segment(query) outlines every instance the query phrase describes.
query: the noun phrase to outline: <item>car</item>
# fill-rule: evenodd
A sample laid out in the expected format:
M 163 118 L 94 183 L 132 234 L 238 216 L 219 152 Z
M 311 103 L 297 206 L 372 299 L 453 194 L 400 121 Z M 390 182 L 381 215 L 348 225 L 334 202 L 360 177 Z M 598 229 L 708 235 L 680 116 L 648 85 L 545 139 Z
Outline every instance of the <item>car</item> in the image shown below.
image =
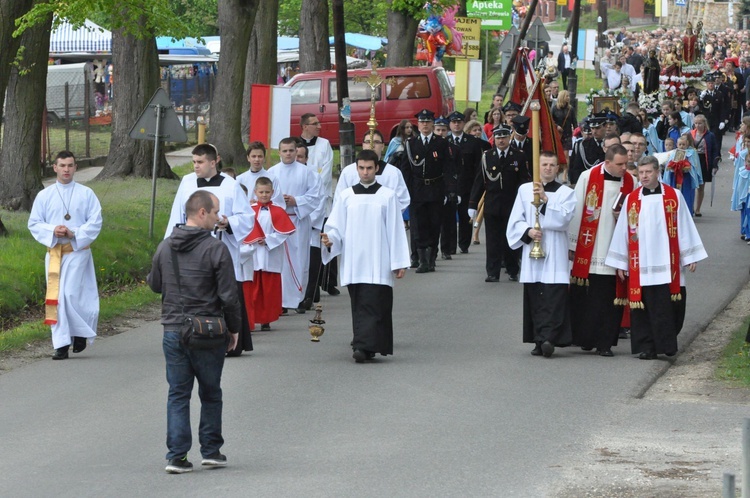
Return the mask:
M 454 111 L 454 100 L 453 87 L 443 67 L 388 67 L 377 70 L 383 81 L 376 90 L 375 101 L 375 115 L 379 129 L 386 137 L 391 136 L 402 119 L 415 120 L 414 116 L 422 109 L 429 109 L 439 116 L 446 116 Z M 291 88 L 291 134 L 298 134 L 301 116 L 307 113 L 314 113 L 322 124 L 320 136 L 329 140 L 333 146 L 339 145 L 339 111 L 337 101 L 336 71 L 318 71 L 297 74 L 284 85 Z M 372 73 L 371 69 L 348 70 L 348 79 L 351 119 L 355 126 L 355 139 L 359 145 L 368 128 L 367 124 L 370 114 L 372 90 L 365 81 L 355 82 L 355 78 L 367 79 Z

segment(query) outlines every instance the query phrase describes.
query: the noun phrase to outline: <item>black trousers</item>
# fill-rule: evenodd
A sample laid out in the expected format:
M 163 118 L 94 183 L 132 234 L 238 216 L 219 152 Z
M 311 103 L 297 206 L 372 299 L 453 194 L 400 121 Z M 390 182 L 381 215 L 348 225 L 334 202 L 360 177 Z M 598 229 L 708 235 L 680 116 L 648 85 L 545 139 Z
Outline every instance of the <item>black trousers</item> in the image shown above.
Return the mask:
M 457 206 L 453 201 L 448 201 L 443 207 L 440 237 L 440 249 L 443 254 L 456 254 L 457 244 L 457 223 L 456 219 L 457 211 Z
M 458 247 L 462 250 L 467 251 L 472 243 L 473 226 L 468 215 L 468 201 L 469 195 L 464 195 L 457 207 L 458 219 Z
M 347 288 L 350 296 L 352 314 L 353 336 L 352 346 L 354 350 L 366 351 L 383 355 L 393 354 L 393 326 L 392 319 L 393 297 L 393 288 L 387 285 L 367 284 L 349 284 Z
M 310 257 L 309 276 L 304 298 L 305 300 L 312 299 L 313 302 L 320 302 L 320 288 L 322 277 L 322 273 L 321 269 L 322 265 L 321 248 L 312 246 L 310 248 Z
M 411 205 L 415 208 L 411 213 L 415 215 L 412 219 L 417 221 L 418 228 L 417 231 L 417 244 L 419 249 L 437 248 L 439 239 L 442 220 L 442 214 L 443 202 L 442 201 L 422 202 L 415 202 Z
M 672 302 L 668 284 L 653 286 L 642 286 L 642 298 L 644 305 L 644 309 L 631 309 L 631 350 L 633 354 L 644 352 L 652 352 L 671 355 L 676 353 L 678 348 L 677 337 L 682 327 L 684 320 L 686 306 L 686 292 L 685 287 L 681 287 L 682 300 Z
M 581 286 L 573 284 L 570 286 L 571 316 L 571 321 L 573 336 L 573 343 L 584 348 L 596 348 L 600 350 L 609 349 L 617 344 L 623 311 L 622 307 L 616 306 L 614 302 L 616 295 L 616 275 L 605 275 L 589 274 L 589 286 Z
M 523 313 L 523 343 L 539 343 L 547 341 L 558 347 L 569 346 L 572 342 L 572 334 L 570 318 L 568 284 L 524 283 Z
M 416 218 L 416 211 L 413 204 L 409 206 L 409 227 L 410 225 L 409 233 L 410 241 L 411 261 L 418 261 L 419 259 L 417 251 L 418 249 L 418 222 Z
M 493 276 L 499 278 L 503 261 L 508 275 L 518 275 L 520 266 L 517 252 L 512 250 L 507 242 L 506 232 L 508 220 L 504 216 L 491 214 L 485 211 L 484 220 L 486 243 L 486 271 L 488 276 Z
M 243 287 L 243 283 L 239 281 L 237 283 L 238 295 L 241 311 L 241 320 L 242 328 L 240 332 L 239 331 L 238 343 L 235 349 L 228 351 L 228 354 L 235 356 L 240 355 L 242 351 L 252 351 L 253 349 L 251 330 L 250 326 L 255 324 L 249 324 L 245 303 Z

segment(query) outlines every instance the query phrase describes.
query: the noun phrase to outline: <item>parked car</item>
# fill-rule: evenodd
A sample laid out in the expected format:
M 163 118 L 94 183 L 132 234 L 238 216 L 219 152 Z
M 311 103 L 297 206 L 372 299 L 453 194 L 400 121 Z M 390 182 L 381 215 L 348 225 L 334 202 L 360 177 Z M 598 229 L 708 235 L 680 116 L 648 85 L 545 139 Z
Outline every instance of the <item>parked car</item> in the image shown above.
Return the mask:
M 385 81 L 376 89 L 375 110 L 379 129 L 387 138 L 403 118 L 416 122 L 414 115 L 423 109 L 429 109 L 437 115 L 448 116 L 454 109 L 453 88 L 444 69 L 440 67 L 421 67 L 394 68 L 388 67 L 377 70 L 379 74 Z M 336 71 L 318 71 L 297 74 L 284 85 L 292 88 L 291 105 L 291 128 L 293 136 L 300 132 L 300 117 L 306 113 L 314 113 L 322 123 L 321 135 L 335 145 L 339 145 L 339 113 L 337 101 Z M 372 91 L 366 82 L 354 82 L 356 76 L 365 79 L 372 74 L 370 69 L 348 70 L 348 86 L 351 105 L 351 119 L 355 126 L 355 140 L 359 144 L 367 129 L 370 112 Z

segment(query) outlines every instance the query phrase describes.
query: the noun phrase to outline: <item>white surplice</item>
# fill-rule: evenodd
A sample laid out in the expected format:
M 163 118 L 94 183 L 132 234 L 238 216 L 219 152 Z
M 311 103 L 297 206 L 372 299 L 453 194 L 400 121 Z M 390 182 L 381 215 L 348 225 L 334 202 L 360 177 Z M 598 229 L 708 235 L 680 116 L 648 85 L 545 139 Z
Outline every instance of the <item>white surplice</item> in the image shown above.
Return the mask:
M 520 185 L 508 223 L 506 234 L 510 246 L 513 250 L 523 247 L 520 283 L 569 284 L 570 278 L 568 251 L 568 226 L 574 215 L 576 200 L 574 191 L 568 187 L 560 186 L 556 192 L 546 192 L 548 200 L 544 208 L 544 214 L 540 214 L 539 219 L 543 235 L 541 245 L 546 257 L 539 259 L 529 258 L 532 243 L 526 243 L 522 240 L 527 231 L 535 225 L 536 209 L 531 203 L 533 199 L 533 182 Z
M 256 182 L 258 178 L 263 177 L 270 178 L 270 177 L 266 169 L 261 169 L 260 171 L 256 172 L 249 170 L 237 176 L 236 181 L 247 188 L 247 195 L 249 203 L 252 204 L 257 201 L 254 191 Z M 274 192 L 271 201 L 275 204 L 285 209 L 286 207 L 281 191 L 276 180 L 272 179 L 273 184 L 272 187 Z
M 332 244 L 330 251 L 324 248 L 321 252 L 325 264 L 337 256 L 341 256 L 340 267 L 341 285 L 346 286 L 350 284 L 372 284 L 393 286 L 394 278 L 393 271 L 408 268 L 410 264 L 410 254 L 400 208 L 394 191 L 384 186 L 380 186 L 375 193 L 364 193 L 356 194 L 353 188 L 349 187 L 336 196 L 332 210 L 324 229 Z
M 671 272 L 669 242 L 663 202 L 663 194 L 652 194 L 643 196 L 641 191 L 641 207 L 638 220 L 638 261 L 641 286 L 650 286 L 671 283 Z M 677 214 L 677 224 L 680 261 L 680 285 L 685 286 L 684 266 L 707 258 L 707 254 L 681 192 L 677 190 L 678 209 Z M 611 267 L 627 271 L 629 267 L 629 236 L 627 211 L 632 203 L 632 193 L 627 198 L 616 226 L 606 262 Z M 662 193 L 665 185 L 661 185 Z
M 164 238 L 169 237 L 177 224 L 184 224 L 186 220 L 185 205 L 190 196 L 197 190 L 204 190 L 211 193 L 219 199 L 219 216 L 226 215 L 232 231 L 219 232 L 221 239 L 227 247 L 232 258 L 237 281 L 242 281 L 242 272 L 239 248 L 244 239 L 251 232 L 254 222 L 254 214 L 251 210 L 247 197 L 242 189 L 235 179 L 220 173 L 223 178 L 219 186 L 198 187 L 197 176 L 194 172 L 184 176 L 173 201 L 170 217 Z
M 611 267 L 606 265 L 605 262 L 612 238 L 616 220 L 612 207 L 620 191 L 622 181 L 613 181 L 604 179 L 604 192 L 598 226 L 591 259 L 590 273 L 601 275 L 615 275 L 615 270 Z M 590 175 L 594 168 L 584 171 L 580 176 L 575 188 L 576 204 L 575 214 L 568 228 L 569 244 L 568 248 L 572 251 L 576 250 L 578 237 L 582 218 L 582 214 L 585 210 L 585 198 L 588 187 Z M 600 167 L 605 168 L 602 162 Z
M 252 273 L 255 271 L 262 271 L 276 273 L 282 273 L 283 262 L 285 257 L 285 250 L 284 243 L 290 234 L 283 234 L 274 230 L 271 217 L 269 210 L 264 209 L 260 209 L 256 221 L 262 229 L 265 236 L 265 243 L 261 245 L 257 243 L 253 244 L 252 258 L 247 264 L 243 264 L 243 269 L 247 278 L 244 280 L 252 280 Z
M 296 161 L 290 164 L 279 163 L 268 170 L 269 176 L 277 181 L 282 194 L 294 196 L 297 206 L 287 206 L 286 210 L 297 230 L 286 239 L 286 254 L 282 271 L 282 307 L 287 308 L 296 308 L 303 299 L 309 276 L 310 238 L 312 227 L 311 216 L 319 207 L 323 197 L 321 190 L 322 183 L 319 175 L 304 165 Z
M 60 272 L 60 289 L 57 310 L 57 323 L 51 326 L 53 347 L 57 349 L 71 344 L 71 337 L 85 337 L 91 344 L 96 334 L 99 310 L 99 299 L 94 264 L 91 251 L 89 247 L 99 235 L 102 224 L 101 206 L 94 192 L 89 188 L 73 181 L 68 184 L 56 183 L 47 187 L 38 194 L 34 202 L 28 221 L 28 227 L 34 239 L 46 247 L 51 248 L 59 244 L 71 243 L 73 253 L 63 254 Z M 55 237 L 54 230 L 57 225 L 65 225 L 74 235 L 73 239 Z M 48 272 L 49 252 L 45 257 L 45 272 Z M 70 214 L 70 221 L 64 218 L 65 214 Z
M 396 194 L 400 210 L 403 211 L 409 207 L 410 201 L 410 196 L 402 174 L 400 169 L 390 164 L 386 163 L 381 173 L 376 176 L 376 181 L 380 184 L 393 190 Z M 359 174 L 356 163 L 352 163 L 344 168 L 339 177 L 336 188 L 334 199 L 339 196 L 342 191 L 360 182 Z

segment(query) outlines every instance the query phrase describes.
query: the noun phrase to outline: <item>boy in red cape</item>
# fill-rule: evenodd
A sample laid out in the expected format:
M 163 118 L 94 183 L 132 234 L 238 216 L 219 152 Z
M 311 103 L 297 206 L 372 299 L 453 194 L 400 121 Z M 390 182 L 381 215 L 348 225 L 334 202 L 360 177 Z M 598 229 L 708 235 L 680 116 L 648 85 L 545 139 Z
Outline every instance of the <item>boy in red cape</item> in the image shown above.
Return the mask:
M 256 181 L 254 191 L 257 202 L 250 206 L 256 216 L 253 230 L 243 241 L 242 255 L 252 255 L 253 276 L 251 281 L 243 282 L 246 310 L 252 331 L 255 323 L 260 323 L 262 332 L 270 330 L 270 323 L 276 321 L 282 312 L 282 297 L 281 272 L 284 257 L 288 257 L 285 241 L 288 236 L 294 232 L 296 228 L 285 210 L 271 202 L 274 193 L 272 180 L 266 177 L 259 177 Z M 250 259 L 245 256 L 242 264 L 250 266 Z

